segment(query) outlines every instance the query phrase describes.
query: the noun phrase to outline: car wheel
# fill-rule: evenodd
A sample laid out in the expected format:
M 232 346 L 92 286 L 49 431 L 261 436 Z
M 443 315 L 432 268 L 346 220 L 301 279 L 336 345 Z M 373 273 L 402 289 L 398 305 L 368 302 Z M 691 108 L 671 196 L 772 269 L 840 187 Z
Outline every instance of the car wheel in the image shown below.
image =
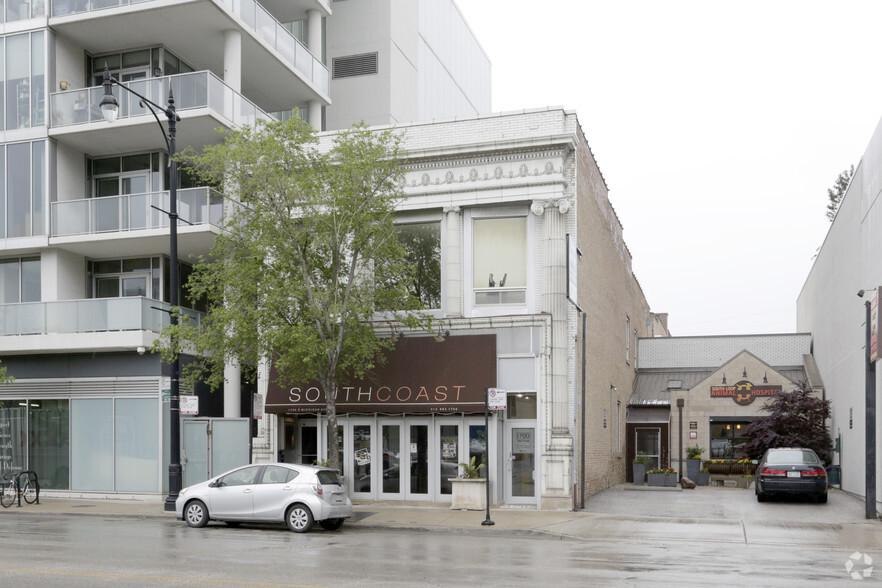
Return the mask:
M 326 530 L 333 531 L 337 530 L 341 528 L 344 522 L 344 518 L 337 518 L 333 519 L 328 519 L 320 521 L 321 527 Z
M 206 526 L 209 520 L 208 512 L 204 503 L 199 500 L 194 500 L 186 505 L 184 511 L 184 517 L 187 523 L 190 527 L 199 528 Z
M 827 503 L 828 495 L 825 491 L 824 493 L 819 494 L 816 498 L 817 503 Z
M 761 492 L 758 490 L 756 490 L 756 497 L 758 502 L 766 502 L 767 498 L 767 496 L 765 493 Z
M 299 533 L 303 533 L 309 531 L 314 521 L 313 516 L 309 508 L 301 504 L 295 504 L 290 507 L 286 514 L 286 524 L 290 530 Z

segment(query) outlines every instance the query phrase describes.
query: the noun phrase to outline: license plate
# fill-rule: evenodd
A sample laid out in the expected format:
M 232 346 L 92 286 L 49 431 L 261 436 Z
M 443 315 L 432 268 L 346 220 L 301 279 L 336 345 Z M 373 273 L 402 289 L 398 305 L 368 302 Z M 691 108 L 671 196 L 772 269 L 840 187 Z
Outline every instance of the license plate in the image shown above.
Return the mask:
M 342 503 L 343 501 L 341 496 L 336 496 L 335 498 L 335 502 Z
M 787 477 L 790 478 L 800 478 L 801 476 L 801 472 L 797 471 L 788 471 L 787 473 Z

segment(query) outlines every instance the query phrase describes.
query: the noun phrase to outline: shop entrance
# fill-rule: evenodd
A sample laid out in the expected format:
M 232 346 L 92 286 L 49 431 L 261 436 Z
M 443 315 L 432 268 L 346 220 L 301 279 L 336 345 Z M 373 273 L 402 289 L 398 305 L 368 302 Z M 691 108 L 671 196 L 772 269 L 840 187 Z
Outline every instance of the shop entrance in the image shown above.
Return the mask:
M 536 447 L 535 422 L 529 421 L 514 420 L 505 422 L 505 499 L 507 503 L 516 504 L 536 504 L 536 497 L 535 482 L 537 477 L 536 466 Z

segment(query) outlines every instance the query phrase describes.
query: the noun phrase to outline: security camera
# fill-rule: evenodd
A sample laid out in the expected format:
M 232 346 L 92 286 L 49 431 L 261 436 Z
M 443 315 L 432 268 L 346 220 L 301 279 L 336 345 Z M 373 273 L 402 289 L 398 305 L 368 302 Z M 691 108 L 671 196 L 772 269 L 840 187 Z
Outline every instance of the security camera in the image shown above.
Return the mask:
M 146 349 L 144 346 L 141 346 L 137 347 L 137 352 L 139 355 L 143 355 L 145 353 Z
M 865 290 L 862 289 L 858 291 L 857 294 L 858 297 L 863 298 L 864 294 L 865 294 Z

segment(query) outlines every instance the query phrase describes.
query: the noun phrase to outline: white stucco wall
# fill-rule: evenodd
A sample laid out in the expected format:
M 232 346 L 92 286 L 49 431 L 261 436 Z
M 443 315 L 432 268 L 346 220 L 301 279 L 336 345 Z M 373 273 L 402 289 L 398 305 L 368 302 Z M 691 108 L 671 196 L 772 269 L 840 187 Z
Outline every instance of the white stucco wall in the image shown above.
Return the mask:
M 842 465 L 842 489 L 864 496 L 865 492 L 865 300 L 856 296 L 857 291 L 882 285 L 882 208 L 879 204 L 879 195 L 882 188 L 882 122 L 879 123 L 860 163 L 800 294 L 797 304 L 797 330 L 812 332 L 815 358 L 832 405 L 832 436 L 841 435 L 842 452 L 836 461 Z M 880 386 L 877 372 L 877 407 L 882 406 L 879 397 Z M 877 458 L 877 481 L 882 472 Z M 876 454 L 880 452 L 879 437 L 877 433 Z M 881 495 L 877 483 L 876 500 Z

